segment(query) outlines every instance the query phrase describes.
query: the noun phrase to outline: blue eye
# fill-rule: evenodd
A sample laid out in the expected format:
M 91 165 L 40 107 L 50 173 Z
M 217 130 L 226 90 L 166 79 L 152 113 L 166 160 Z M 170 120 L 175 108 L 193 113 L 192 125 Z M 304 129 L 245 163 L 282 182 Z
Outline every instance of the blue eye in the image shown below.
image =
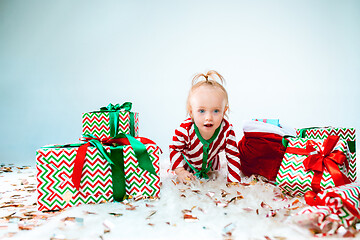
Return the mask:
M 206 111 L 202 109 L 201 110 L 200 108 L 199 113 L 204 113 Z
M 219 113 L 221 111 L 217 109 L 213 111 L 215 112 L 213 113 Z

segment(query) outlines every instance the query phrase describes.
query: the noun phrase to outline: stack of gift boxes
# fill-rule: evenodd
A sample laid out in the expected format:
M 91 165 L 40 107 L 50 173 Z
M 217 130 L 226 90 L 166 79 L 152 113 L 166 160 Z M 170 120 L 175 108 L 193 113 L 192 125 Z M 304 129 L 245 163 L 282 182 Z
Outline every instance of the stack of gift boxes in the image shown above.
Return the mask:
M 322 127 L 318 128 L 297 129 L 297 137 L 286 138 L 287 147 L 276 179 L 276 185 L 280 187 L 286 193 L 293 196 L 304 196 L 306 202 L 309 206 L 299 212 L 298 214 L 308 214 L 318 216 L 317 222 L 321 231 L 329 224 L 334 224 L 338 227 L 342 226 L 348 228 L 360 219 L 360 185 L 356 180 L 356 162 L 355 139 L 355 129 L 349 128 Z
M 281 188 L 284 193 L 294 197 L 303 197 L 308 206 L 298 212 L 299 215 L 310 214 L 308 219 L 313 219 L 313 216 L 317 216 L 316 220 L 319 228 L 322 233 L 331 229 L 335 231 L 341 226 L 347 228 L 360 221 L 360 183 L 356 182 L 356 167 L 355 128 L 315 127 L 296 130 L 280 123 L 278 119 L 255 119 L 244 122 L 244 135 L 238 144 L 243 172 L 246 176 L 257 175 L 264 177 L 270 182 Z
M 102 107 L 99 111 L 84 113 L 82 117 L 82 143 L 43 146 L 36 153 L 38 204 L 39 211 L 56 210 L 83 204 L 99 203 L 113 201 L 121 201 L 129 196 L 142 198 L 147 197 L 154 198 L 158 197 L 160 192 L 159 159 L 160 149 L 154 142 L 146 138 L 139 137 L 139 114 L 131 111 L 131 103 L 127 102 L 122 105 L 114 105 L 110 104 L 106 107 Z

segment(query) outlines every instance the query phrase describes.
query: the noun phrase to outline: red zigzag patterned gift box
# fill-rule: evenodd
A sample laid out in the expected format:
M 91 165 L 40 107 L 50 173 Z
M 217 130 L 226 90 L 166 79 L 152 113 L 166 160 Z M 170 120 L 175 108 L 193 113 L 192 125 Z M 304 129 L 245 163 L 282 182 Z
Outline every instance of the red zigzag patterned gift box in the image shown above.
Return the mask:
M 356 132 L 355 128 L 345 128 L 325 127 L 315 127 L 311 128 L 297 129 L 297 135 L 300 137 L 312 138 L 317 139 L 324 139 L 331 135 L 336 135 L 347 142 L 349 151 L 350 153 L 349 174 L 349 178 L 352 182 L 356 181 L 356 173 L 357 175 L 356 166 L 356 148 L 355 144 L 356 140 Z
M 328 224 L 336 222 L 339 226 L 343 226 L 347 228 L 360 219 L 360 184 L 356 182 L 325 190 L 317 194 L 309 194 L 309 197 L 305 196 L 306 202 L 311 206 L 304 209 L 297 214 L 318 214 L 318 224 L 321 230 Z
M 349 177 L 349 155 L 346 142 L 344 140 L 340 140 L 338 136 L 330 136 L 325 140 L 301 138 L 288 138 L 288 145 L 278 172 L 276 179 L 276 184 L 283 190 L 290 195 L 297 196 L 302 196 L 308 191 L 314 191 L 318 192 L 325 189 L 350 183 Z
M 39 210 L 43 211 L 48 210 L 56 210 L 83 204 L 100 203 L 102 202 L 113 201 L 113 192 L 112 169 L 109 162 L 103 156 L 97 148 L 90 146 L 87 149 L 80 177 L 79 190 L 77 190 L 72 178 L 73 177 L 75 161 L 79 147 L 71 146 L 54 146 L 46 146 L 38 150 L 36 154 L 36 162 L 38 186 L 37 184 L 38 197 L 37 201 Z M 159 147 L 154 144 L 145 144 L 150 160 L 155 170 L 156 175 L 144 170 L 140 167 L 134 151 L 131 145 L 123 146 L 123 152 L 124 167 L 126 186 L 126 194 L 134 196 L 142 195 L 147 196 L 158 197 L 160 191 L 159 162 L 159 155 L 160 151 Z M 110 146 L 104 146 L 105 151 L 110 153 Z
M 95 111 L 86 113 L 83 113 L 82 120 L 82 134 L 91 134 L 100 139 L 109 137 L 113 137 L 119 133 L 129 134 L 134 137 L 139 136 L 139 114 L 130 111 L 132 106 L 131 102 L 126 102 L 120 106 L 119 104 L 115 105 L 110 104 L 106 107 L 102 107 L 99 111 Z

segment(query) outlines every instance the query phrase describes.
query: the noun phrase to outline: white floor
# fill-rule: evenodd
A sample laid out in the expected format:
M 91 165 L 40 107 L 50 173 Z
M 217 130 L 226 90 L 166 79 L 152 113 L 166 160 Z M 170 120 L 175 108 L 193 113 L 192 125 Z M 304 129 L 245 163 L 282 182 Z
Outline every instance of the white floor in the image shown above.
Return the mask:
M 43 213 L 36 211 L 36 190 L 36 172 L 35 168 L 23 169 L 12 168 L 13 172 L 6 172 L 0 173 L 1 188 L 0 193 L 1 199 L 0 218 L 0 238 L 24 239 L 158 239 L 290 239 L 308 239 L 314 237 L 308 227 L 299 224 L 299 216 L 294 215 L 303 207 L 303 199 L 284 197 L 276 187 L 253 179 L 242 179 L 249 185 L 227 186 L 225 179 L 225 170 L 221 168 L 220 175 L 217 179 L 201 183 L 197 181 L 188 186 L 180 184 L 174 185 L 174 176 L 166 171 L 167 165 L 162 161 L 161 179 L 162 185 L 160 199 L 153 201 L 148 200 L 130 201 L 126 203 L 107 203 L 95 205 L 84 205 L 54 213 Z M 296 201 L 290 209 L 285 207 Z M 277 209 L 281 210 L 271 212 Z

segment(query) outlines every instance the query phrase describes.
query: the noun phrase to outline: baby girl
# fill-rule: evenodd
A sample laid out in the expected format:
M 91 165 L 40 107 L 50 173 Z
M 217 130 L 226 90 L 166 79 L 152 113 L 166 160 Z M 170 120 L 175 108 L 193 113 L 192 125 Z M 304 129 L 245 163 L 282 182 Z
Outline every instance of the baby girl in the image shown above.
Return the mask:
M 241 182 L 240 171 L 240 160 L 234 131 L 232 126 L 224 117 L 229 108 L 228 103 L 228 96 L 227 92 L 223 86 L 224 80 L 222 76 L 215 71 L 209 71 L 205 74 L 198 74 L 193 78 L 192 85 L 187 100 L 187 112 L 190 117 L 181 123 L 180 127 L 176 129 L 172 144 L 170 146 L 170 153 L 171 169 L 174 170 L 179 181 L 184 183 L 188 180 L 194 180 L 195 177 L 208 179 L 208 171 L 220 170 L 220 164 L 219 153 L 224 151 L 227 159 L 227 178 L 228 182 Z M 221 84 L 215 80 L 219 79 Z

